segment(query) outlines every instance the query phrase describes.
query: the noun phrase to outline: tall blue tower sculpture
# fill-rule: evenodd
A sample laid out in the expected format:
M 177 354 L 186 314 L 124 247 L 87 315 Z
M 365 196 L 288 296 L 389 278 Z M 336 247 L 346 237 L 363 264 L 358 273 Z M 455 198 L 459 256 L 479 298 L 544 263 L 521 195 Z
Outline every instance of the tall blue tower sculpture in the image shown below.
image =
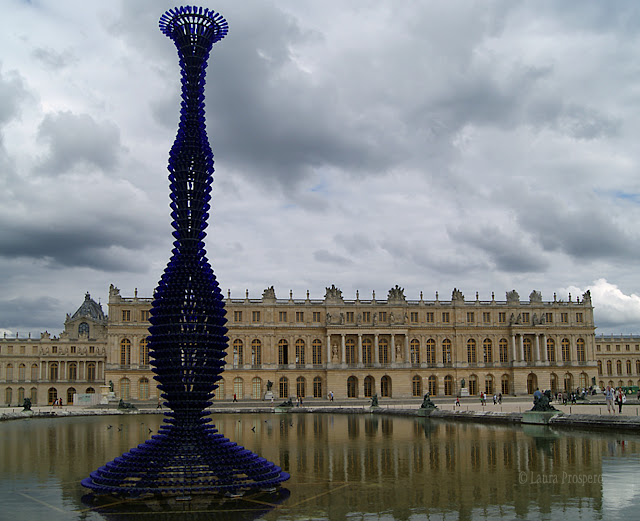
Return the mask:
M 235 496 L 249 490 L 271 490 L 290 477 L 281 468 L 224 437 L 211 423 L 208 410 L 225 363 L 223 359 L 228 345 L 225 311 L 222 294 L 206 255 L 203 242 L 208 215 L 213 169 L 213 155 L 206 135 L 204 101 L 205 71 L 212 46 L 227 34 L 228 24 L 220 14 L 198 7 L 180 7 L 168 11 L 160 18 L 160 29 L 177 47 L 181 68 L 182 98 L 179 128 L 169 158 L 169 173 L 174 247 L 171 258 L 155 291 L 148 342 L 155 378 L 170 410 L 157 434 L 147 441 L 93 472 L 81 484 L 97 493 L 112 493 L 134 497 L 147 494 L 185 495 L 195 493 L 226 492 Z

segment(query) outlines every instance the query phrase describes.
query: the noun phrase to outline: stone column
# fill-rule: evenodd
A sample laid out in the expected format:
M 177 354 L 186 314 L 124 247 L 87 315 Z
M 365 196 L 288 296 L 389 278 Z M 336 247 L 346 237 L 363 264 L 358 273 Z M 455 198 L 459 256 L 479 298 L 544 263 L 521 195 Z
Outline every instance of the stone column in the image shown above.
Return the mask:
M 344 333 L 342 333 L 341 336 L 341 362 L 342 364 L 346 364 L 346 338 Z
M 358 333 L 358 340 L 356 357 L 356 361 L 361 362 L 359 363 L 364 363 L 364 360 L 362 350 L 362 333 Z
M 390 360 L 391 358 L 391 363 L 395 363 L 396 359 L 395 358 L 395 334 L 391 334 L 391 340 L 390 344 L 391 354 Z
M 379 358 L 379 334 L 375 332 L 374 337 L 374 362 L 378 365 L 380 361 Z
M 548 361 L 547 360 L 547 349 L 546 334 L 542 334 L 542 344 L 543 344 L 541 352 L 541 360 L 544 362 Z
M 519 335 L 520 339 L 519 344 L 520 355 L 521 361 L 524 361 L 525 360 L 524 355 L 524 347 L 523 345 L 524 335 L 522 334 Z
M 533 362 L 542 360 L 542 358 L 540 350 L 540 341 L 539 334 L 535 334 L 535 343 L 534 358 Z
M 331 351 L 332 347 L 331 346 L 331 337 L 330 333 L 327 333 L 326 336 L 327 347 L 326 350 L 326 364 L 324 365 L 332 363 L 332 355 Z
M 516 335 L 514 334 L 513 333 L 511 337 L 512 339 L 512 352 L 513 362 L 517 361 L 516 342 Z
M 404 357 L 405 359 L 405 363 L 410 363 L 411 359 L 410 360 L 409 343 L 409 337 L 408 333 L 405 333 L 405 350 L 404 348 L 405 353 Z

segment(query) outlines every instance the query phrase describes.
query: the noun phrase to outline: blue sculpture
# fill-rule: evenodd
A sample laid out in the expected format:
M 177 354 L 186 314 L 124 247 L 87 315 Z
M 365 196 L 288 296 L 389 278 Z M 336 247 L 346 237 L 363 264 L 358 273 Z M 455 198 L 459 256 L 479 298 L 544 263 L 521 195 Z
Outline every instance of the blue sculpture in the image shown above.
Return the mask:
M 156 436 L 96 470 L 81 484 L 97 493 L 111 493 L 132 497 L 148 494 L 187 495 L 197 493 L 223 492 L 235 496 L 249 490 L 273 490 L 291 476 L 279 467 L 224 437 L 210 422 L 208 407 L 221 378 L 228 341 L 223 298 L 212 269 L 207 260 L 203 242 L 208 215 L 213 169 L 213 155 L 206 135 L 204 101 L 205 71 L 211 47 L 228 33 L 227 21 L 219 14 L 199 7 L 180 7 L 167 11 L 160 19 L 160 29 L 177 47 L 181 67 L 182 99 L 179 129 L 168 160 L 174 243 L 172 256 L 154 293 L 148 344 L 154 373 L 166 405 L 171 409 Z

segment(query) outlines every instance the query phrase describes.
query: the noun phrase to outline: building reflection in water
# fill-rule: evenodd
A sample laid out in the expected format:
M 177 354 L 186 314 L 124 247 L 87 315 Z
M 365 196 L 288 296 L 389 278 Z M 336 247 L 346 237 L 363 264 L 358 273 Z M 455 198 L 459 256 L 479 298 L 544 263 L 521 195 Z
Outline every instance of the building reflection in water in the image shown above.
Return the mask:
M 640 436 L 618 432 L 555 431 L 545 427 L 492 426 L 380 415 L 267 414 L 263 415 L 214 415 L 214 423 L 231 439 L 279 465 L 293 476 L 287 486 L 292 495 L 269 512 L 261 511 L 262 519 L 301 518 L 313 517 L 335 519 L 384 512 L 389 519 L 408 519 L 415 515 L 456 513 L 456 519 L 495 518 L 535 518 L 541 514 L 574 512 L 589 520 L 603 517 L 603 471 L 615 464 L 624 480 L 627 464 L 637 465 L 640 446 Z M 50 486 L 52 477 L 60 484 L 58 493 L 70 500 L 76 512 L 87 507 L 80 502 L 83 492 L 78 482 L 91 469 L 146 440 L 150 429 L 155 432 L 162 418 L 158 416 L 116 416 L 46 420 L 29 420 L 0 424 L 1 483 L 5 493 L 13 480 Z M 241 519 L 240 514 L 229 511 L 227 519 Z M 640 507 L 640 498 L 629 499 L 636 508 Z

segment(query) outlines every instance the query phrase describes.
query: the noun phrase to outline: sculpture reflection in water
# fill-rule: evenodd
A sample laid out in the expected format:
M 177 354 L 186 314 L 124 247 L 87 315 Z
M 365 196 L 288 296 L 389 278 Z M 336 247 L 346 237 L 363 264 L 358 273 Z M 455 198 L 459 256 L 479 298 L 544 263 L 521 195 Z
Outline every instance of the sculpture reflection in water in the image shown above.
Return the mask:
M 96 470 L 81 484 L 99 494 L 115 494 L 128 497 L 176 495 L 186 497 L 192 494 L 217 492 L 236 497 L 248 491 L 275 491 L 290 476 L 281 468 L 224 437 L 206 416 L 223 369 L 228 340 L 223 298 L 204 248 L 213 170 L 213 155 L 206 135 L 204 104 L 205 69 L 212 46 L 227 34 L 228 24 L 220 14 L 198 7 L 180 7 L 168 11 L 160 18 L 160 29 L 177 47 L 181 67 L 182 99 L 179 127 L 169 159 L 173 235 L 175 239 L 171 258 L 155 291 L 148 342 L 155 378 L 170 410 L 158 434 L 149 440 Z

